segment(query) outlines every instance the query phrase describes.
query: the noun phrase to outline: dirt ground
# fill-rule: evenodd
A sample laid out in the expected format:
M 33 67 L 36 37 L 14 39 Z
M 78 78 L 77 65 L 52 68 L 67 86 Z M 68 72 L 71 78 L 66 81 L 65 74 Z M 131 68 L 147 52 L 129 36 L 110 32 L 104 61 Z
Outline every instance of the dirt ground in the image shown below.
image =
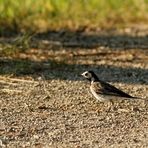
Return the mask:
M 1 110 L 0 119 L 0 147 L 35 147 L 40 148 L 44 147 L 59 148 L 111 148 L 119 147 L 122 148 L 148 148 L 148 28 L 140 29 L 136 27 L 117 30 L 116 29 L 104 31 L 98 29 L 70 31 L 66 30 L 56 31 L 52 31 L 42 34 L 38 34 L 32 38 L 30 48 L 25 51 L 11 55 L 7 55 L 1 54 L 0 59 L 0 106 Z M 94 70 L 99 78 L 108 82 L 123 90 L 131 95 L 143 98 L 146 100 L 134 100 L 130 101 L 126 100 L 116 102 L 106 117 L 107 112 L 108 102 L 100 103 L 93 97 L 89 91 L 89 83 L 81 78 L 80 74 L 87 70 Z M 14 37 L 0 37 L 0 43 L 3 45 L 8 44 L 12 44 Z M 2 46 L 0 50 L 4 50 Z

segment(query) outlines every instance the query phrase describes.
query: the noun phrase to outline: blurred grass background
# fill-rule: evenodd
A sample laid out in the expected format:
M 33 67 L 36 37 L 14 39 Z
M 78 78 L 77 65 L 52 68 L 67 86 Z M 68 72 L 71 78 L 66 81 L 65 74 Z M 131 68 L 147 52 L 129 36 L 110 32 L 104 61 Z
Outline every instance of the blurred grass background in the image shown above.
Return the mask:
M 148 19 L 148 0 L 76 0 L 78 1 L 70 0 L 27 0 L 23 1 L 19 0 L 0 0 L 0 28 L 1 32 L 7 28 L 11 29 L 24 30 L 41 31 L 45 31 L 49 29 L 62 28 L 60 27 L 76 28 L 80 26 L 99 26 L 108 28 L 114 26 L 125 26 L 128 24 L 139 23 L 146 23 Z

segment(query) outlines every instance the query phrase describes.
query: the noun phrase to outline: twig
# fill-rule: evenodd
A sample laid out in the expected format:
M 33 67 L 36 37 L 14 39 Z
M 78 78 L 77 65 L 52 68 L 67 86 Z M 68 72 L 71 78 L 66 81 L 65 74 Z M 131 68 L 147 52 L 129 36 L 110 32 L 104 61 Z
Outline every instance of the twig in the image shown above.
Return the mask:
M 19 90 L 15 90 L 5 89 L 1 89 L 1 91 L 6 92 L 14 92 L 21 93 L 23 92 Z
M 11 78 L 1 77 L 0 75 L 0 79 L 8 81 L 14 81 L 20 82 L 33 83 L 37 84 L 39 82 L 31 80 L 27 80 L 15 78 Z M 8 82 L 8 83 L 9 83 L 10 82 Z
M 10 82 L 8 82 L 4 80 L 0 80 L 0 83 L 5 84 L 13 85 L 17 85 L 17 84 Z

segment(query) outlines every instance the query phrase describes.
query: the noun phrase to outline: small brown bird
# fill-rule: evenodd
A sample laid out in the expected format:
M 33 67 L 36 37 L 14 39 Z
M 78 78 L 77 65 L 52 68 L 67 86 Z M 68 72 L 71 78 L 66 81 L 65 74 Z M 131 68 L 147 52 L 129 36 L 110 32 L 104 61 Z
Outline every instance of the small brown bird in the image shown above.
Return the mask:
M 141 98 L 133 97 L 117 88 L 99 79 L 96 74 L 92 71 L 86 71 L 80 75 L 84 76 L 83 77 L 90 81 L 90 88 L 91 92 L 97 100 L 102 101 L 100 102 L 107 101 L 117 99 L 143 99 Z

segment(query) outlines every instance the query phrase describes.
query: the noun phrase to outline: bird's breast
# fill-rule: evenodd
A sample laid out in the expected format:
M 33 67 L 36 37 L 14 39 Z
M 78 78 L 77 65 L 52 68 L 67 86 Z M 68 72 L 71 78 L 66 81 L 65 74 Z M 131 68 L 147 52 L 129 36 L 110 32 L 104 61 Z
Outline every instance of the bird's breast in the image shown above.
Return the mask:
M 108 100 L 102 95 L 97 93 L 92 86 L 90 86 L 90 90 L 94 97 L 98 100 L 102 102 Z

